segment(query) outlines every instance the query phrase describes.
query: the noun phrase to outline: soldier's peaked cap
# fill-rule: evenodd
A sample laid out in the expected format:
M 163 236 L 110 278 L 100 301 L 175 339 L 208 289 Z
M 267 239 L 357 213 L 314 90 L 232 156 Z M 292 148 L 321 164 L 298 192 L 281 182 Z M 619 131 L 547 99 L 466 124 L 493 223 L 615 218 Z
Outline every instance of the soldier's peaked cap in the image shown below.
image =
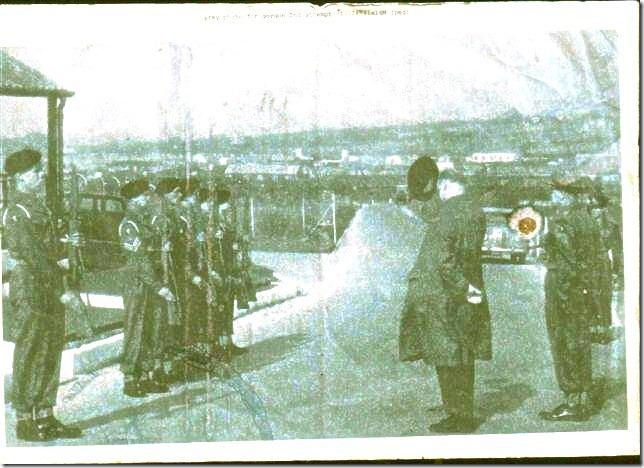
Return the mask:
M 222 187 L 215 190 L 215 196 L 217 200 L 219 205 L 223 204 L 229 201 L 231 196 L 230 190 L 224 187 Z M 201 188 L 198 193 L 198 198 L 201 203 L 208 201 L 211 197 L 211 191 L 206 188 Z
M 150 189 L 149 181 L 145 178 L 141 178 L 129 182 L 122 186 L 120 192 L 122 197 L 129 200 L 138 196 L 146 192 Z
M 5 171 L 7 175 L 11 176 L 23 173 L 31 169 L 41 161 L 42 157 L 41 153 L 32 149 L 24 149 L 13 153 L 8 156 L 5 161 Z
M 156 187 L 156 192 L 160 194 L 166 194 L 171 192 L 176 189 L 180 188 L 182 184 L 182 179 L 175 177 L 165 177 L 160 180 Z
M 412 163 L 408 171 L 407 177 L 408 189 L 409 193 L 412 198 L 416 198 L 422 195 L 428 183 L 432 180 L 436 180 L 439 172 L 438 168 L 434 160 L 428 156 L 422 156 Z

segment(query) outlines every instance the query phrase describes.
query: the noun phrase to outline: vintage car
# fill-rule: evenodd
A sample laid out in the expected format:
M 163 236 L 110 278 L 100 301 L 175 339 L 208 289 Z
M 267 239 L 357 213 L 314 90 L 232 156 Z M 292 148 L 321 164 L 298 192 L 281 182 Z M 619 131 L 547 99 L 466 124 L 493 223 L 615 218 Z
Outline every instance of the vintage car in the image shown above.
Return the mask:
M 538 241 L 538 232 L 536 237 L 526 238 L 521 237 L 519 232 L 511 227 L 510 218 L 517 211 L 510 208 L 485 207 L 484 210 L 486 216 L 487 228 L 482 249 L 482 257 L 485 262 L 490 263 L 528 263 L 533 260 L 535 251 L 534 247 Z

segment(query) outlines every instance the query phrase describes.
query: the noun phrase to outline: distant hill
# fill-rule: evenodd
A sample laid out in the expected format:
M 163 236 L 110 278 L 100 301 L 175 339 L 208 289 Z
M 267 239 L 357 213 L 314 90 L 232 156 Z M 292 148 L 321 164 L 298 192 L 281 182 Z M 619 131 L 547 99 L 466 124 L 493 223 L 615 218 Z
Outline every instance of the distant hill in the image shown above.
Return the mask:
M 527 157 L 535 156 L 553 158 L 573 156 L 578 153 L 594 153 L 600 151 L 619 139 L 619 110 L 608 106 L 587 110 L 530 117 L 513 112 L 488 120 L 455 121 L 366 128 L 320 129 L 300 132 L 246 136 L 236 139 L 222 135 L 193 139 L 192 153 L 254 156 L 258 159 L 271 154 L 293 154 L 300 147 L 303 155 L 319 159 L 338 158 L 343 149 L 354 155 L 381 159 L 393 154 L 407 155 L 427 153 L 460 157 L 481 151 L 515 151 Z M 184 150 L 184 141 L 178 137 L 165 140 L 123 140 L 93 145 L 77 144 L 66 148 L 77 153 L 118 154 L 136 157 L 154 153 L 181 155 Z M 20 138 L 0 138 L 4 155 L 26 146 L 46 152 L 47 139 L 45 134 L 30 134 Z

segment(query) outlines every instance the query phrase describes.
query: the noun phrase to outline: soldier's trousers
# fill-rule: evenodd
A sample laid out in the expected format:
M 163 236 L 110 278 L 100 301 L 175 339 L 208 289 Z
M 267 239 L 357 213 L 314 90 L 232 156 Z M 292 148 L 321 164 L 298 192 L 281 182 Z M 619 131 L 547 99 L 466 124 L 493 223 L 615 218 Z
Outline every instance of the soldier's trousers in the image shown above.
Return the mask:
M 213 320 L 214 324 L 214 336 L 227 336 L 233 334 L 234 298 L 233 294 L 226 290 L 222 290 L 217 297 L 217 305 Z
M 580 393 L 590 390 L 592 383 L 592 348 L 590 336 L 592 309 L 590 298 L 583 294 L 583 289 L 570 284 L 569 278 L 564 277 L 558 270 L 548 270 L 545 279 L 545 316 L 550 342 L 556 377 L 561 390 L 567 394 Z
M 474 364 L 470 363 L 462 366 L 436 366 L 437 375 L 441 391 L 442 401 L 448 415 L 469 418 L 473 417 L 474 379 Z
M 156 325 L 156 321 L 162 314 L 162 303 L 155 293 L 143 286 L 137 291 L 129 291 L 124 294 L 125 315 L 123 349 L 121 363 L 121 370 L 126 375 L 138 377 L 153 369 L 153 360 L 161 357 L 158 348 L 161 338 L 159 329 Z
M 610 260 L 607 255 L 605 259 L 597 265 L 597 271 L 593 273 L 597 275 L 597 283 L 595 291 L 592 292 L 594 296 L 595 317 L 594 317 L 596 325 L 608 327 L 612 324 L 611 308 L 612 300 L 612 274 Z
M 24 266 L 17 266 L 12 273 L 11 290 L 11 298 L 12 310 L 15 315 L 14 330 L 15 346 L 13 356 L 12 395 L 12 405 L 17 412 L 26 413 L 55 406 L 60 375 L 60 363 L 64 345 L 65 325 L 64 307 L 57 302 L 60 294 L 48 288 L 48 284 L 38 284 L 33 274 Z

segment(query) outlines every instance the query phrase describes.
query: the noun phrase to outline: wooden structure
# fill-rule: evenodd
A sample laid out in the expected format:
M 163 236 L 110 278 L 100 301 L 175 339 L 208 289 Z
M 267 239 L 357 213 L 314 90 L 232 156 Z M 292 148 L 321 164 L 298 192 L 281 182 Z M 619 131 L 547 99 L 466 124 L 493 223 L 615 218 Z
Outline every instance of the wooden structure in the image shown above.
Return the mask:
M 73 92 L 60 88 L 38 71 L 28 66 L 0 49 L 0 96 L 46 98 L 48 107 L 47 114 L 48 125 L 47 156 L 46 199 L 49 207 L 54 213 L 60 213 L 63 205 L 63 111 L 66 98 L 73 96 Z M 3 180 L 3 193 L 6 188 Z M 5 200 L 6 193 L 2 194 Z

